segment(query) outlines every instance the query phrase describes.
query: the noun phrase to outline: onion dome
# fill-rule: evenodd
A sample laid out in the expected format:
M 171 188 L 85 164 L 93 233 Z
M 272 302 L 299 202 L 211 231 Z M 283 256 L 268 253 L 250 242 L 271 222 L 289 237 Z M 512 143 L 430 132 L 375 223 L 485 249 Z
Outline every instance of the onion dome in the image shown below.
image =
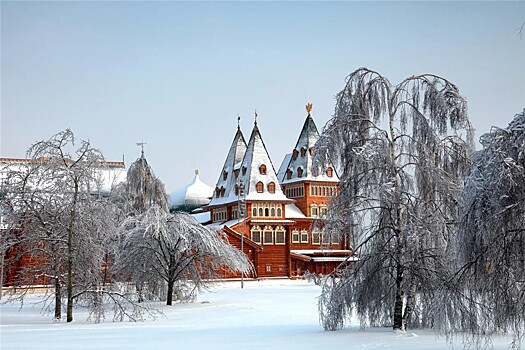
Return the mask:
M 214 191 L 214 189 L 200 180 L 198 170 L 196 170 L 194 179 L 190 184 L 173 192 L 170 196 L 171 204 L 171 211 L 181 211 L 190 212 L 197 208 L 199 208 L 209 203 Z

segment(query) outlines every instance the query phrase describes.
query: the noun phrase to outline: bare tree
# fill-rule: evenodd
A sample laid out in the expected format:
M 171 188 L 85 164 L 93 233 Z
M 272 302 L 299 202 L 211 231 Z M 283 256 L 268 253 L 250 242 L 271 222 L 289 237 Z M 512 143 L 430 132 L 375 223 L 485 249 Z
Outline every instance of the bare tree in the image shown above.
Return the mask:
M 347 235 L 359 259 L 350 270 L 337 271 L 341 279 L 328 279 L 324 286 L 320 302 L 321 320 L 325 328 L 332 330 L 342 327 L 347 314 L 355 311 L 363 324 L 390 325 L 400 330 L 430 322 L 431 299 L 447 267 L 446 245 L 452 224 L 457 221 L 457 199 L 462 187 L 462 180 L 470 168 L 469 155 L 471 150 L 473 131 L 468 120 L 466 100 L 460 95 L 457 87 L 444 78 L 429 74 L 412 76 L 393 86 L 388 79 L 369 69 L 361 68 L 352 73 L 347 79 L 345 88 L 338 94 L 334 117 L 326 125 L 316 147 L 315 163 L 319 168 L 328 163 L 336 164 L 341 175 L 340 192 L 331 205 L 326 222 L 326 231 Z
M 474 154 L 471 175 L 467 178 L 461 200 L 461 222 L 460 227 L 451 247 L 451 253 L 458 257 L 458 269 L 451 281 L 451 287 L 440 296 L 442 305 L 437 324 L 441 330 L 451 335 L 460 331 L 469 332 L 478 345 L 497 332 L 510 332 L 514 337 L 514 348 L 519 348 L 525 334 L 525 119 L 525 109 L 521 114 L 517 114 L 507 128 L 493 127 L 490 133 L 482 135 L 480 139 L 483 149 Z
M 7 171 L 4 188 L 5 197 L 2 202 L 11 224 L 11 233 L 15 235 L 14 259 L 25 258 L 33 263 L 27 264 L 19 274 L 16 284 L 29 288 L 37 282 L 41 283 L 51 279 L 54 287 L 54 315 L 57 320 L 61 320 L 62 300 L 65 293 L 66 303 L 66 318 L 68 323 L 73 320 L 73 305 L 75 300 L 85 297 L 97 289 L 102 281 L 101 267 L 105 252 L 104 244 L 109 236 L 115 229 L 111 204 L 103 197 L 91 190 L 98 180 L 96 173 L 103 160 L 101 152 L 90 145 L 89 141 L 80 140 L 78 148 L 72 131 L 68 129 L 55 135 L 46 141 L 37 142 L 27 152 L 31 161 Z

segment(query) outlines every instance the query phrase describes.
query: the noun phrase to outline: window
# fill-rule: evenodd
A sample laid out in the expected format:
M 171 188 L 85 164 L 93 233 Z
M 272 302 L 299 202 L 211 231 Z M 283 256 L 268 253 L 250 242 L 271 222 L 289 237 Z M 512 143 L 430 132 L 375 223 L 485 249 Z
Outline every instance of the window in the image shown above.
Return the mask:
M 318 206 L 316 204 L 312 204 L 311 207 L 311 215 L 309 216 L 313 217 L 317 217 L 319 213 L 318 210 Z
M 237 170 L 234 170 L 234 175 L 237 180 L 239 173 L 239 169 L 235 169 Z
M 247 168 L 244 166 L 242 168 L 242 175 L 244 176 L 246 173 Z
M 281 244 L 281 245 L 285 244 L 285 232 L 284 227 L 280 226 L 279 225 L 276 229 L 275 234 L 275 244 Z
M 252 216 L 255 217 L 257 216 L 257 208 L 253 207 L 252 210 Z
M 326 171 L 327 176 L 329 177 L 333 177 L 333 170 L 330 166 Z
M 266 272 L 271 272 L 271 265 L 266 265 Z
M 263 232 L 264 245 L 265 244 L 273 244 L 273 231 L 271 231 L 271 227 L 269 228 L 265 227 L 265 229 Z
M 288 169 L 286 172 L 286 175 L 287 179 L 291 179 L 292 178 L 292 174 L 293 174 L 292 170 Z
M 297 175 L 298 177 L 302 177 L 303 173 L 303 170 L 300 166 L 297 170 Z
M 318 232 L 312 232 L 312 244 L 319 245 L 321 244 L 321 234 Z
M 223 180 L 224 182 L 227 178 L 228 173 L 225 171 L 223 171 Z
M 216 197 L 219 197 L 220 195 L 220 189 L 217 187 L 216 186 L 215 193 Z
M 263 208 L 259 208 L 258 211 L 259 216 L 258 214 L 258 216 L 263 217 L 264 215 L 264 213 Z
M 299 231 L 296 229 L 295 228 L 292 232 L 292 236 L 291 237 L 292 243 L 298 243 L 300 242 L 300 238 Z
M 287 187 L 285 189 L 286 196 L 289 198 L 293 198 L 304 197 L 304 186 L 302 185 L 299 186 Z
M 274 182 L 270 182 L 268 185 L 268 192 L 273 194 L 274 192 L 275 194 L 275 184 Z
M 277 217 L 282 217 L 282 211 L 280 207 L 278 207 L 277 210 Z
M 275 208 L 271 208 L 270 211 L 270 215 L 271 217 L 275 217 Z
M 306 230 L 301 230 L 300 239 L 302 244 L 303 243 L 308 243 L 308 234 Z
M 251 239 L 256 243 L 260 244 L 261 242 L 261 231 L 259 226 L 256 226 L 252 228 L 251 235 Z
M 262 175 L 266 175 L 267 171 L 266 167 L 263 163 L 259 168 L 260 174 Z
M 225 192 L 225 188 L 221 186 L 220 193 L 221 197 L 224 197 Z
M 303 146 L 300 151 L 301 151 L 301 157 L 304 157 L 306 154 L 306 150 Z
M 258 182 L 256 185 L 256 191 L 259 193 L 263 193 L 264 191 L 264 186 L 262 182 Z
M 326 217 L 327 211 L 327 206 L 325 205 L 321 205 L 319 208 L 319 216 L 322 217 Z
M 298 152 L 295 148 L 292 153 L 292 158 L 295 160 L 296 159 L 298 155 Z
M 213 220 L 214 222 L 221 221 L 226 221 L 227 219 L 227 212 L 226 208 L 221 208 L 223 209 L 214 210 L 213 213 Z
M 239 186 L 236 184 L 234 188 L 235 195 L 238 196 L 239 194 Z
M 310 155 L 313 156 L 314 151 L 315 149 L 315 147 L 310 147 L 309 150 Z
M 264 211 L 264 216 L 267 217 L 269 216 L 269 208 L 265 208 Z

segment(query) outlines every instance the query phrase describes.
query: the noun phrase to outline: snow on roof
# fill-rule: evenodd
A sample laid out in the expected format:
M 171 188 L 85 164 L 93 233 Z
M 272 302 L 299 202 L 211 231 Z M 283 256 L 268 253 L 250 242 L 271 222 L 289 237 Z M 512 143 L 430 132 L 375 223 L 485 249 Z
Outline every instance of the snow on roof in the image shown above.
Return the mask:
M 191 214 L 195 219 L 198 223 L 202 224 L 207 222 L 211 220 L 211 213 L 209 212 L 200 212 L 202 213 Z
M 285 205 L 285 217 L 288 218 L 306 218 L 306 217 L 298 207 L 294 204 L 289 204 Z
M 247 148 L 245 139 L 239 127 L 238 127 L 224 164 L 224 165 L 216 185 L 216 189 L 223 189 L 224 193 L 213 193 L 213 196 L 209 205 L 217 205 L 231 202 L 237 200 L 234 189 L 236 182 L 234 174 L 234 170 L 239 169 Z
M 170 196 L 171 204 L 172 206 L 191 205 L 204 205 L 209 203 L 214 191 L 212 187 L 208 185 L 201 181 L 197 170 L 195 176 L 192 182 L 188 185 L 173 192 Z
M 292 202 L 284 194 L 280 188 L 278 178 L 261 136 L 257 123 L 255 122 L 248 144 L 244 145 L 244 138 L 238 129 L 226 161 L 214 194 L 209 206 L 215 206 L 238 201 L 240 199 L 255 201 L 271 201 Z M 238 191 L 236 195 L 235 187 L 242 183 L 244 186 L 244 196 L 240 196 Z M 257 192 L 257 184 L 260 182 L 263 186 L 263 192 Z M 274 193 L 269 193 L 269 184 L 274 183 Z M 263 164 L 266 168 L 265 173 L 260 170 Z M 224 193 L 217 194 L 217 189 L 221 192 L 221 188 L 224 188 Z M 238 161 L 238 156 L 242 153 L 242 160 Z M 237 168 L 237 176 L 232 170 Z
M 245 174 L 240 173 L 239 178 L 245 186 L 245 195 L 246 200 L 272 200 L 289 201 L 280 188 L 278 178 L 266 148 L 258 127 L 255 122 L 248 144 L 245 156 L 242 162 L 243 169 L 246 168 Z M 263 183 L 263 192 L 257 192 L 257 183 Z M 268 186 L 270 183 L 274 183 L 274 193 L 269 193 Z M 263 164 L 266 168 L 265 173 L 260 170 Z
M 101 161 L 95 166 L 92 174 L 93 178 L 89 185 L 90 190 L 94 192 L 98 191 L 104 193 L 110 192 L 118 185 L 126 181 L 127 174 L 124 162 L 118 161 Z M 10 171 L 14 171 L 25 172 L 29 171 L 32 166 L 36 164 L 44 164 L 48 162 L 50 158 L 44 157 L 36 159 L 26 158 L 16 158 L 0 157 L 0 179 L 4 179 Z
M 306 119 L 292 154 L 286 155 L 279 169 L 279 179 L 281 184 L 291 183 L 305 180 L 331 182 L 340 182 L 334 168 L 332 166 L 332 177 L 330 177 L 324 172 L 315 176 L 313 175 L 312 170 L 313 152 L 314 154 L 315 144 L 319 138 L 319 133 L 314 121 L 309 112 Z M 292 177 L 288 180 L 286 173 L 289 169 L 292 173 Z M 301 176 L 299 176 L 299 169 L 303 170 Z

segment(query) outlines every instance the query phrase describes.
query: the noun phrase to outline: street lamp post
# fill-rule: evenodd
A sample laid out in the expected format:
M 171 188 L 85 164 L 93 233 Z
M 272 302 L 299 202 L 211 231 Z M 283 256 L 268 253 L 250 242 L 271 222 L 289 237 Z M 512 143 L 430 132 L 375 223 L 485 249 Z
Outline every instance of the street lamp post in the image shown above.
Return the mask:
M 245 211 L 245 201 L 244 199 L 245 191 L 244 185 L 242 180 L 240 180 L 237 193 L 238 195 L 238 226 L 239 228 L 240 224 L 241 217 L 244 217 Z M 244 255 L 244 235 L 242 231 L 243 230 L 240 230 L 241 240 L 241 251 Z M 241 270 L 241 289 L 243 289 L 244 285 L 244 274 Z

